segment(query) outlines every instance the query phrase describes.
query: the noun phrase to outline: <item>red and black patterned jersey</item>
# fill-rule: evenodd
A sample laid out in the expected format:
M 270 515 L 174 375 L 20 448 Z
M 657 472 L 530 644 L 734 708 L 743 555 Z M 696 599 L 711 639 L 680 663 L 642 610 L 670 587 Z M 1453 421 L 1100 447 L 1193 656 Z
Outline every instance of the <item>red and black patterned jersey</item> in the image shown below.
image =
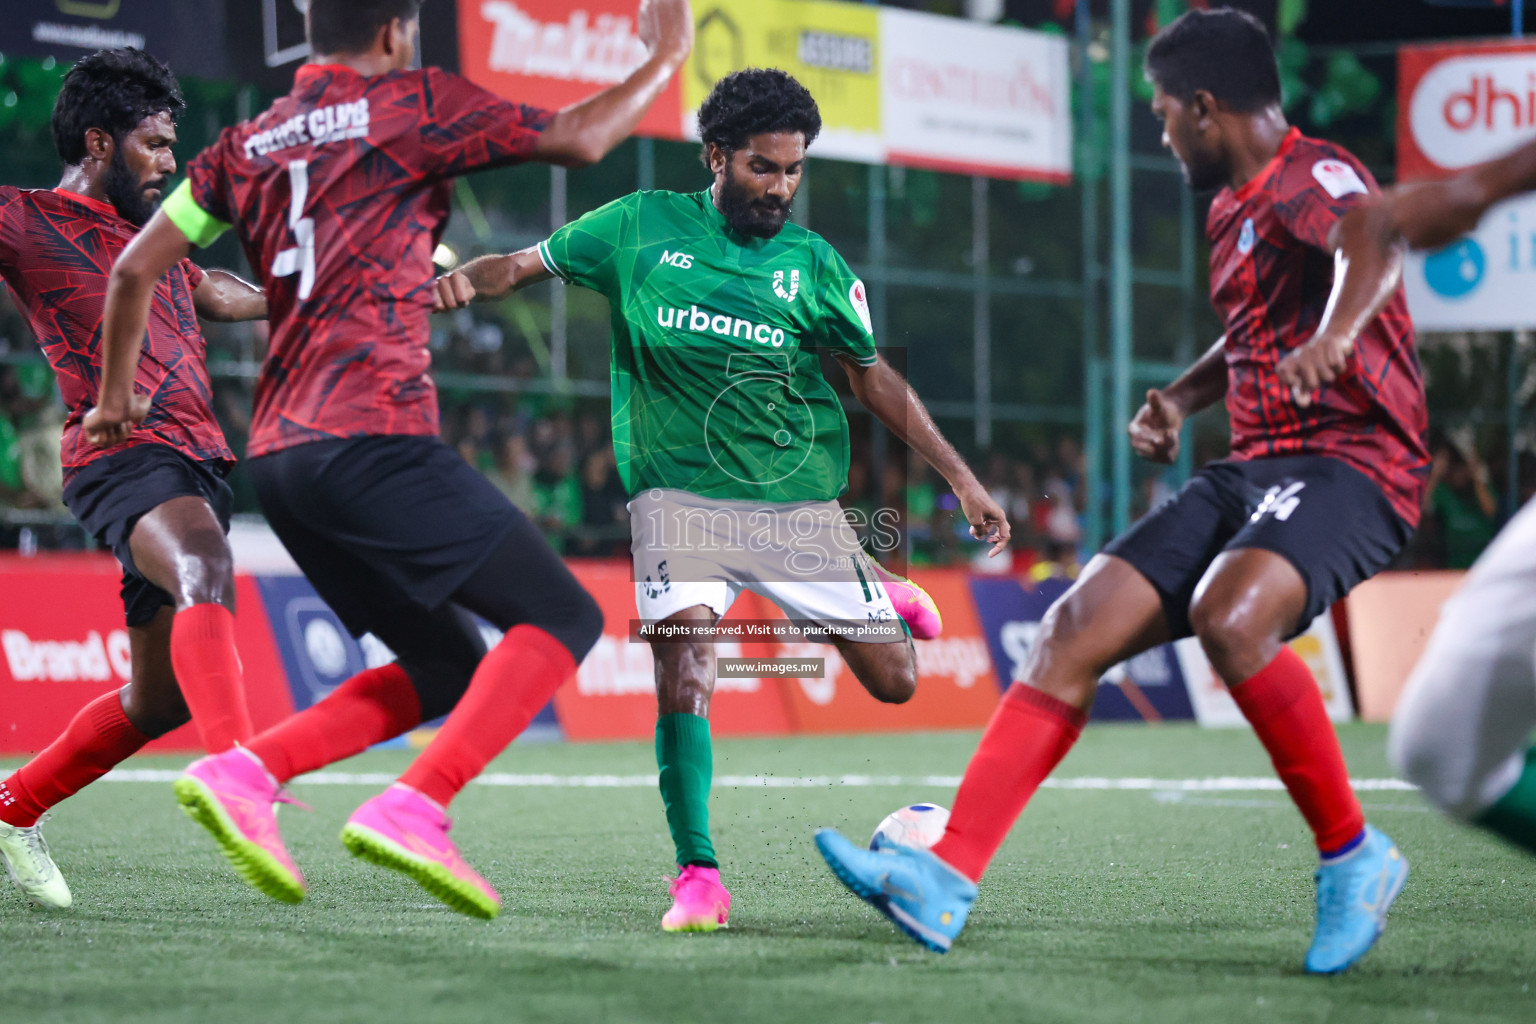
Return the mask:
M 1210 208 L 1206 232 L 1213 244 L 1210 263 L 1212 302 L 1225 324 L 1232 459 L 1248 459 L 1305 454 L 1333 456 L 1362 471 L 1380 486 L 1398 514 L 1412 527 L 1418 522 L 1429 463 L 1425 393 L 1405 297 L 1400 286 L 1383 311 L 1358 335 L 1345 375 L 1321 390 L 1308 407 L 1301 407 L 1274 371 L 1281 357 L 1311 338 L 1322 318 L 1334 280 L 1329 234 L 1342 215 L 1378 189 L 1369 172 L 1346 150 L 1291 130 L 1275 158 L 1239 190 L 1222 189 Z
M 211 409 L 211 390 L 206 361 L 206 343 L 198 326 L 192 294 L 204 275 L 192 262 L 183 260 L 157 283 L 151 304 L 147 333 L 134 383 L 135 391 L 153 397 L 148 417 L 123 444 L 104 449 L 91 446 L 79 426 L 84 415 L 96 402 L 101 374 L 101 324 L 109 273 L 116 257 L 138 231 L 109 204 L 61 190 L 26 190 L 0 185 L 0 272 L 54 370 L 67 413 L 60 456 L 68 480 L 74 471 L 102 456 L 143 443 L 163 443 L 196 460 L 234 461 Z
M 504 101 L 466 80 L 432 67 L 365 77 L 346 67 L 307 65 L 298 70 L 293 90 L 254 119 L 227 130 L 188 166 L 189 198 L 213 221 L 233 226 L 267 294 L 272 341 L 254 395 L 254 419 L 248 451 L 251 457 L 322 439 L 391 434 L 434 435 L 439 432 L 436 389 L 428 373 L 434 249 L 447 222 L 451 176 L 524 160 L 552 115 L 545 111 Z

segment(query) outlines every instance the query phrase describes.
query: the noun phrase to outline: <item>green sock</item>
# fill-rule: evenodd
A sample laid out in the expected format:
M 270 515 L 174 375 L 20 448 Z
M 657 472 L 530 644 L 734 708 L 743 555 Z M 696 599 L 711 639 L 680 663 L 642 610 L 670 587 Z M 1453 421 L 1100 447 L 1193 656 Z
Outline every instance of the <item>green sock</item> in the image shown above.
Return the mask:
M 1497 802 L 1475 819 L 1475 823 L 1536 854 L 1536 746 L 1526 752 L 1525 769 L 1512 788 Z
M 708 829 L 708 800 L 712 777 L 712 754 L 709 721 L 703 717 L 686 713 L 664 715 L 658 719 L 655 736 L 656 754 L 659 771 L 659 787 L 665 807 L 668 824 L 676 849 L 676 864 L 683 865 L 697 863 L 712 867 L 718 866 Z

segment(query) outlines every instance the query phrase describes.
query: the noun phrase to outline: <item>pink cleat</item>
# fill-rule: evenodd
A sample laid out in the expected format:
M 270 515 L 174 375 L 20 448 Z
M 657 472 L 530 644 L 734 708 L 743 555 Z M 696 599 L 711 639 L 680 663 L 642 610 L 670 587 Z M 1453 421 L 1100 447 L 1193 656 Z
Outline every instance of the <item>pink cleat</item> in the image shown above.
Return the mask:
M 501 906 L 498 893 L 464 860 L 448 835 L 452 822 L 441 807 L 412 788 L 398 783 L 356 809 L 340 835 L 344 846 L 357 857 L 407 875 L 440 901 L 460 913 L 488 919 L 496 917 Z
M 670 893 L 674 898 L 673 906 L 662 919 L 663 930 L 670 932 L 708 932 L 727 926 L 731 899 L 730 894 L 721 882 L 718 868 L 690 865 L 679 869 L 679 875 L 670 882 Z
M 943 627 L 942 617 L 932 597 L 920 586 L 909 579 L 895 575 L 876 563 L 882 577 L 881 581 L 897 613 L 906 623 L 914 639 L 921 640 L 933 639 L 941 634 Z
M 304 898 L 306 882 L 285 849 L 276 821 L 275 804 L 280 802 L 303 806 L 284 793 L 256 756 L 238 746 L 220 754 L 204 757 L 192 763 L 172 786 L 185 814 L 208 830 L 240 877 L 260 892 L 283 902 L 298 903 Z

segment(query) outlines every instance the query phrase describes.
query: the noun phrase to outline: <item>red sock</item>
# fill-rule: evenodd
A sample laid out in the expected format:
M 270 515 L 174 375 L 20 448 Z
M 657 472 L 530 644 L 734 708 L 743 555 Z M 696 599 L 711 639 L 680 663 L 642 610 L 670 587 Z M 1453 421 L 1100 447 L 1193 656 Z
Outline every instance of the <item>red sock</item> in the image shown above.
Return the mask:
M 974 881 L 979 880 L 1032 795 L 1075 743 L 1087 719 L 1087 713 L 1019 681 L 1011 686 L 994 713 L 961 783 L 944 836 L 932 849 L 936 855 Z
M 280 783 L 360 753 L 372 745 L 399 735 L 421 723 L 419 697 L 406 672 L 396 662 L 366 670 L 348 679 L 322 700 L 252 739 L 246 746 Z
M 520 625 L 513 628 L 481 661 L 467 690 L 435 738 L 399 780 L 446 808 L 455 795 L 527 727 L 533 718 L 577 667 L 568 649 L 548 633 L 532 625 Z
M 1281 780 L 1315 834 L 1319 850 L 1328 855 L 1349 844 L 1364 828 L 1363 812 L 1352 789 L 1343 755 L 1316 681 L 1302 659 L 1288 647 L 1282 646 L 1280 653 L 1256 675 L 1231 689 L 1232 695 L 1269 754 Z
M 244 691 L 242 666 L 236 649 L 234 616 L 229 610 L 216 603 L 204 603 L 185 608 L 174 616 L 171 640 L 172 665 L 183 697 L 208 751 L 216 754 L 250 739 L 252 732 Z
M 119 692 L 113 691 L 97 698 L 80 710 L 60 736 L 42 752 L 0 784 L 0 821 L 19 827 L 31 827 L 44 812 L 98 778 L 144 746 L 150 739 L 131 724 L 123 713 Z

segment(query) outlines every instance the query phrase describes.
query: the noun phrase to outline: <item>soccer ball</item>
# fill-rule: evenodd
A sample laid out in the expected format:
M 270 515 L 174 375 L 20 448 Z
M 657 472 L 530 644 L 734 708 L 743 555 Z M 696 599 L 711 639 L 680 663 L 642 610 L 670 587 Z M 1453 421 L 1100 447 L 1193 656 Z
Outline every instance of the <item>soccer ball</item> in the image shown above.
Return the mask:
M 896 847 L 903 847 L 911 849 L 929 849 L 942 838 L 950 815 L 948 810 L 941 806 L 925 803 L 907 806 L 891 813 L 879 824 L 869 842 L 869 850 L 880 851 Z

